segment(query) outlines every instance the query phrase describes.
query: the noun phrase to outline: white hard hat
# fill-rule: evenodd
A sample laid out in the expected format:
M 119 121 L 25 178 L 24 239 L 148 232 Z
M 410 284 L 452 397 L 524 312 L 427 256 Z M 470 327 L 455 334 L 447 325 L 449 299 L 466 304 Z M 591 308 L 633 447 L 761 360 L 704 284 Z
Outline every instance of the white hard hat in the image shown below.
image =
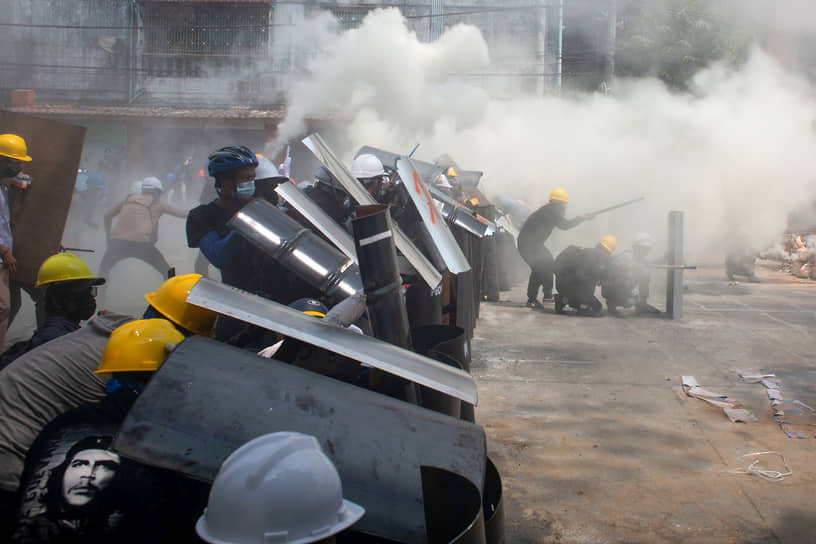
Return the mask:
M 445 174 L 440 174 L 434 182 L 434 185 L 441 188 L 453 188 Z
M 144 179 L 141 184 L 141 188 L 142 192 L 157 191 L 163 191 L 163 185 L 160 179 L 156 177 L 151 176 Z
M 281 176 L 278 170 L 271 161 L 267 158 L 263 157 L 258 159 L 258 165 L 255 171 L 255 180 L 261 180 Z
M 354 177 L 364 179 L 384 175 L 385 171 L 382 162 L 375 156 L 371 154 L 361 154 L 355 158 L 351 168 L 351 172 Z
M 295 544 L 307 544 L 327 538 L 344 530 L 358 521 L 366 511 L 362 507 L 343 499 L 341 482 L 337 471 L 330 459 L 325 455 L 315 437 L 295 432 L 277 432 L 255 438 L 232 453 L 222 464 L 211 488 L 207 507 L 196 525 L 196 531 L 203 540 L 215 544 L 254 544 L 259 542 Z
M 639 232 L 635 237 L 633 242 L 633 246 L 637 247 L 641 247 L 650 248 L 654 246 L 652 238 L 648 233 L 644 232 Z

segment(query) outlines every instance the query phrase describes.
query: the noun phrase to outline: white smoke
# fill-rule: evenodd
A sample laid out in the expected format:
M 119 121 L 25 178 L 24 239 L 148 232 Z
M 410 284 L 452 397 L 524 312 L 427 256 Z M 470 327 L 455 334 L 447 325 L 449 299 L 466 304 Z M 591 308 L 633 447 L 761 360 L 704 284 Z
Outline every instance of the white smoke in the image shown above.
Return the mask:
M 803 78 L 787 71 L 757 48 L 738 72 L 716 65 L 698 74 L 689 94 L 676 94 L 655 80 L 619 81 L 614 96 L 586 95 L 570 98 L 521 96 L 512 100 L 491 99 L 484 90 L 449 75 L 484 69 L 489 63 L 486 44 L 476 28 L 459 25 L 448 30 L 436 43 L 422 43 L 407 28 L 397 9 L 373 11 L 360 28 L 329 38 L 310 67 L 310 76 L 298 83 L 289 99 L 289 116 L 282 137 L 300 135 L 302 118 L 342 113 L 350 115 L 347 132 L 354 150 L 365 144 L 407 153 L 416 141 L 422 142 L 416 157 L 431 161 L 446 152 L 464 168 L 486 172 L 481 189 L 489 194 L 510 193 L 535 207 L 546 202 L 548 191 L 561 186 L 570 193 L 571 213 L 580 213 L 644 195 L 647 200 L 563 235 L 564 239 L 589 243 L 601 234 L 617 234 L 625 246 L 636 231 L 649 230 L 659 239 L 664 238 L 668 210 L 684 210 L 689 258 L 719 258 L 733 245 L 758 249 L 770 246 L 786 226 L 788 213 L 813 197 L 811 180 L 816 169 L 813 90 Z

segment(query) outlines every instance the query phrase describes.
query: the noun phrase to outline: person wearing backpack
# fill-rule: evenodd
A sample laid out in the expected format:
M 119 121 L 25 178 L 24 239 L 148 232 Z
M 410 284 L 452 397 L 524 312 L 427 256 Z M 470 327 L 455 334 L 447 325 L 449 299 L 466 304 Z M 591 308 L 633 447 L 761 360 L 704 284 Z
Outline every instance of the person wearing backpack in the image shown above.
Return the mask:
M 108 278 L 111 270 L 119 261 L 131 257 L 141 260 L 154 268 L 165 278 L 170 267 L 165 258 L 156 246 L 159 228 L 159 219 L 165 214 L 186 219 L 187 211 L 172 206 L 161 200 L 163 189 L 162 181 L 155 177 L 148 177 L 141 182 L 141 192 L 129 195 L 106 213 L 104 219 L 108 245 L 100 266 L 100 275 Z M 112 223 L 115 216 L 117 218 L 115 224 Z

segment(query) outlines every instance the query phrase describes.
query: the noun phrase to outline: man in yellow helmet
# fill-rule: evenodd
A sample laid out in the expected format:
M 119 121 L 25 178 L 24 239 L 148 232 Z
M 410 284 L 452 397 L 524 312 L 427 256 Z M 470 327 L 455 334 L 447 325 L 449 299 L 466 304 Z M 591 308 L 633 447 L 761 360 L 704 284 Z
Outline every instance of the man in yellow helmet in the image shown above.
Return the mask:
M 121 458 L 110 446 L 122 422 L 144 387 L 172 349 L 185 337 L 165 318 L 134 321 L 118 327 L 110 336 L 95 374 L 110 377 L 107 383 L 107 396 L 99 402 L 83 405 L 61 414 L 44 427 L 28 451 L 20 484 L 21 503 L 16 516 L 13 541 L 24 542 L 182 542 L 188 539 L 192 525 L 192 513 L 186 518 L 179 498 L 173 496 L 178 487 L 175 475 Z
M 522 227 L 518 237 L 518 245 L 519 253 L 531 269 L 527 290 L 527 306 L 533 308 L 541 308 L 541 303 L 537 300 L 539 288 L 543 286 L 543 299 L 547 300 L 552 298 L 554 263 L 552 253 L 545 247 L 545 243 L 555 227 L 564 230 L 568 230 L 593 217 L 593 214 L 587 214 L 571 219 L 565 219 L 565 213 L 568 197 L 565 189 L 555 189 L 550 194 L 548 204 L 543 206 L 529 216 Z
M 617 243 L 615 236 L 604 236 L 594 248 L 580 248 L 572 245 L 563 250 L 555 260 L 555 267 L 556 287 L 558 292 L 555 296 L 555 307 L 556 313 L 565 313 L 563 309 L 567 306 L 575 308 L 579 316 L 600 316 L 602 311 L 602 304 L 594 295 L 596 287 L 605 277 L 606 267 L 611 256 L 615 251 Z
M 89 320 L 96 312 L 96 288 L 106 282 L 104 278 L 93 275 L 85 262 L 77 256 L 66 253 L 60 253 L 52 256 L 45 260 L 39 270 L 35 288 L 46 288 L 44 296 L 46 315 L 43 325 L 39 327 L 28 341 L 19 342 L 10 347 L 0 358 L 0 368 L 4 368 L 19 356 L 49 341 L 79 329 L 80 322 Z
M 0 421 L 5 422 L 0 427 L 0 542 L 4 541 L 3 536 L 4 515 L 14 503 L 26 453 L 42 428 L 51 420 L 67 411 L 87 403 L 97 402 L 105 397 L 108 375 L 96 373 L 112 332 L 122 325 L 133 321 L 133 317 L 115 314 L 97 316 L 80 329 L 55 339 L 19 357 L 0 373 Z M 195 333 L 211 336 L 216 314 L 185 302 L 190 290 L 200 276 L 191 274 L 172 278 L 166 281 L 153 293 L 147 295 L 150 317 L 161 317 L 165 323 L 185 335 Z
M 5 337 L 11 308 L 9 285 L 10 275 L 16 268 L 16 260 L 12 253 L 13 243 L 10 220 L 10 212 L 8 186 L 12 183 L 12 179 L 20 173 L 23 162 L 29 162 L 33 159 L 28 155 L 26 143 L 22 137 L 14 134 L 1 134 L 0 139 L 0 262 L 2 266 L 0 270 L 0 350 L 4 345 Z

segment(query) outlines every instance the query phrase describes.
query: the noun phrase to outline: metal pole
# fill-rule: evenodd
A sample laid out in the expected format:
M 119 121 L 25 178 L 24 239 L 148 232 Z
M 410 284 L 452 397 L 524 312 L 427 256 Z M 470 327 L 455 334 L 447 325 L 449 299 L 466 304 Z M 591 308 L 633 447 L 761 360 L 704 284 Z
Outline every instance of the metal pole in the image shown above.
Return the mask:
M 607 34 L 607 46 L 605 62 L 605 68 L 604 79 L 607 85 L 607 88 L 611 87 L 615 72 L 616 31 L 617 17 L 617 0 L 609 0 L 608 9 Z
M 558 42 L 557 74 L 557 92 L 558 96 L 561 96 L 562 90 L 562 70 L 563 48 L 564 18 L 564 0 L 559 0 L 559 19 Z
M 683 264 L 683 211 L 670 211 L 668 218 L 668 266 L 678 266 Z M 667 271 L 667 288 L 666 311 L 667 316 L 672 319 L 678 319 L 682 317 L 683 307 L 683 268 L 672 268 Z

